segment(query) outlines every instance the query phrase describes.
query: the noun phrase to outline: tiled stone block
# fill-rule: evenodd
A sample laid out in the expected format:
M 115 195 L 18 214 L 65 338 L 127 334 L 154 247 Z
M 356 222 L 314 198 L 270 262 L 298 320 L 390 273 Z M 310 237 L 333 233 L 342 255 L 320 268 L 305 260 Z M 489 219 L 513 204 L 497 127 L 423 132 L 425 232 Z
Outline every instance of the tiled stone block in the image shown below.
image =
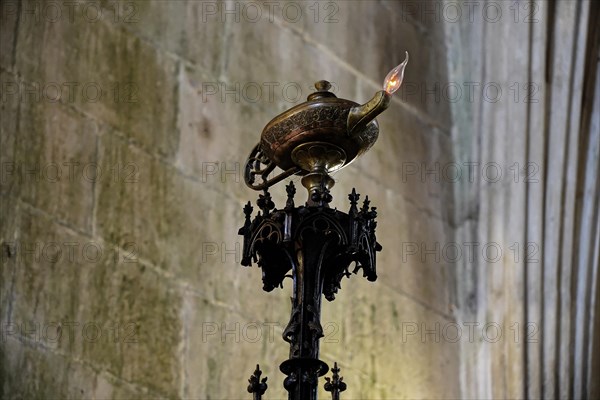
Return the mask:
M 63 356 L 41 349 L 37 349 L 21 342 L 11 337 L 0 348 L 0 369 L 2 373 L 2 386 L 3 393 L 10 393 L 10 398 L 20 399 L 43 398 L 89 398 L 93 396 L 95 376 L 91 370 L 83 367 L 79 364 L 71 361 Z
M 96 156 L 96 126 L 94 122 L 57 103 L 52 104 L 42 102 L 38 103 L 22 103 L 20 109 L 18 132 L 14 165 L 14 174 L 12 178 L 19 189 L 20 197 L 25 201 L 53 215 L 77 229 L 90 232 L 91 228 L 91 214 L 94 200 L 93 195 L 96 181 L 100 179 Z
M 93 265 L 86 273 L 84 284 L 85 289 L 81 294 L 82 305 L 78 319 L 82 325 L 81 353 L 83 358 L 103 367 L 109 372 L 122 379 L 166 396 L 175 396 L 179 393 L 183 373 L 180 368 L 181 346 L 182 341 L 181 300 L 179 293 L 170 286 L 163 276 L 142 263 L 123 258 L 123 253 L 115 254 L 114 252 L 101 263 Z
M 44 215 L 29 208 L 21 208 L 19 231 L 14 243 L 14 260 L 15 266 L 12 302 L 11 328 L 15 329 L 15 334 L 24 337 L 32 342 L 69 353 L 73 351 L 73 341 L 69 340 L 68 323 L 77 320 L 81 303 L 81 289 L 83 276 L 93 265 L 93 261 L 103 246 L 57 224 Z
M 9 321 L 10 317 L 14 278 L 17 265 L 16 257 L 20 215 L 20 207 L 18 201 L 14 196 L 0 195 L 0 218 L 2 222 L 0 225 L 0 284 L 0 308 L 1 312 L 0 321 L 3 325 Z
M 15 184 L 16 172 L 16 165 L 15 144 L 17 136 L 18 112 L 19 108 L 18 85 L 16 81 L 16 75 L 4 70 L 0 70 L 0 84 L 2 87 L 2 99 L 0 99 L 0 193 L 5 193 L 12 192 L 17 193 L 19 185 Z
M 19 38 L 20 50 L 17 55 L 16 67 L 22 74 L 25 81 L 34 86 L 41 102 L 49 102 L 58 99 L 62 102 L 70 104 L 104 122 L 116 127 L 147 149 L 170 158 L 177 146 L 178 135 L 175 128 L 177 100 L 176 62 L 147 43 L 136 37 L 123 28 L 108 23 L 103 20 L 91 22 L 83 18 L 75 18 L 73 22 L 63 18 L 53 24 L 46 21 L 38 22 L 31 18 L 23 20 L 19 27 Z
M 0 51 L 0 66 L 7 69 L 12 69 L 15 52 L 15 34 L 18 18 L 20 12 L 19 1 L 7 1 L 2 4 L 2 9 L 0 15 L 0 47 L 2 51 Z
M 269 398 L 283 398 L 286 392 L 281 386 L 282 374 L 278 373 L 278 365 L 287 358 L 288 346 L 281 338 L 281 325 L 276 325 L 271 321 L 263 321 L 233 313 L 225 308 L 211 303 L 195 295 L 187 295 L 184 313 L 186 317 L 186 348 L 185 369 L 188 375 L 185 397 L 196 398 L 244 398 L 246 394 L 247 380 L 254 370 L 256 364 L 260 364 L 265 376 L 268 376 Z
M 435 371 L 444 368 L 457 379 L 457 360 L 454 355 L 459 342 L 455 339 L 454 323 L 434 313 L 404 296 L 399 296 L 388 288 L 382 287 L 380 282 L 371 283 L 359 279 L 348 283 L 335 301 L 324 305 L 322 322 L 333 327 L 330 335 L 324 338 L 321 348 L 324 358 L 341 364 L 343 376 L 348 385 L 347 397 L 352 398 L 426 398 L 453 397 L 443 387 L 443 381 L 449 377 L 440 375 Z M 455 397 L 458 391 L 453 388 Z

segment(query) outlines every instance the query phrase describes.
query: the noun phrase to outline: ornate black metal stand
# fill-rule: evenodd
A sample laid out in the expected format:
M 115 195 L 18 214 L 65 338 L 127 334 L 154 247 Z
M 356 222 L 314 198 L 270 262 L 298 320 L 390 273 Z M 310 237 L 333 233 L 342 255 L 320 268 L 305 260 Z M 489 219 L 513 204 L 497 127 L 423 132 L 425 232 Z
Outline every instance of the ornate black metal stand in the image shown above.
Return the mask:
M 260 212 L 252 219 L 253 208 L 250 202 L 244 207 L 245 223 L 238 233 L 244 237 L 242 264 L 247 267 L 257 262 L 262 271 L 263 289 L 268 292 L 281 285 L 285 277 L 291 277 L 293 281 L 292 310 L 290 320 L 283 333 L 283 339 L 290 344 L 290 358 L 281 364 L 280 369 L 286 376 L 284 386 L 289 394 L 289 400 L 315 400 L 317 396 L 318 378 L 328 372 L 329 366 L 319 359 L 319 340 L 323 335 L 320 316 L 322 294 L 330 301 L 334 299 L 343 277 L 351 275 L 348 269 L 355 262 L 354 274 L 362 268 L 364 276 L 371 281 L 376 280 L 375 254 L 382 249 L 375 237 L 377 212 L 366 197 L 360 210 L 358 206 L 359 196 L 354 189 L 349 196 L 350 206 L 348 214 L 329 208 L 332 198 L 329 190 L 335 183 L 329 174 L 346 166 L 370 148 L 377 139 L 380 130 L 375 118 L 389 106 L 393 94 L 400 87 L 408 57 L 407 52 L 405 61 L 392 70 L 385 78 L 383 88 L 368 101 L 361 105 L 349 100 L 338 98 L 329 91 L 331 84 L 323 79 L 315 84 L 316 91 L 309 95 L 306 102 L 295 106 L 272 119 L 263 130 L 260 141 L 249 155 L 244 170 L 245 183 L 252 189 L 263 191 L 257 202 Z M 294 207 L 295 188 L 292 182 L 286 187 L 288 196 L 285 207 L 277 211 L 268 191 L 269 187 L 293 175 L 302 176 L 302 183 L 309 195 L 305 206 Z M 340 377 L 336 362 L 333 372 L 333 379 L 327 381 L 325 389 L 330 392 L 336 400 L 347 387 Z M 264 393 L 267 385 L 257 387 L 261 372 L 257 367 L 248 389 L 258 399 Z M 277 167 L 284 172 L 271 176 Z
M 321 295 L 330 301 L 334 299 L 343 277 L 350 277 L 349 266 L 355 262 L 354 274 L 362 268 L 364 277 L 371 281 L 376 280 L 375 252 L 382 250 L 375 236 L 377 210 L 371 206 L 367 197 L 364 201 L 362 207 L 358 208 L 359 195 L 353 190 L 349 196 L 350 206 L 348 214 L 330 208 L 328 204 L 332 199 L 325 184 L 312 190 L 306 206 L 294 207 L 295 186 L 292 181 L 286 188 L 288 197 L 284 210 L 277 210 L 268 191 L 264 190 L 257 202 L 260 212 L 252 219 L 253 206 L 249 203 L 244 207 L 245 223 L 239 232 L 244 238 L 242 265 L 250 267 L 254 261 L 262 270 L 263 290 L 269 291 L 282 286 L 285 276 L 293 279 L 293 293 L 291 318 L 283 333 L 283 339 L 290 344 L 290 358 L 281 364 L 280 369 L 286 376 L 284 386 L 289 393 L 289 400 L 312 400 L 317 398 L 318 378 L 328 372 L 329 368 L 325 362 L 319 360 L 319 339 L 324 336 L 320 321 Z M 333 399 L 339 399 L 339 393 L 347 387 L 337 375 L 339 371 L 336 364 L 333 371 L 333 380 L 327 382 L 326 390 L 331 391 Z M 258 400 L 267 388 L 254 389 L 262 372 L 257 368 L 248 389 Z

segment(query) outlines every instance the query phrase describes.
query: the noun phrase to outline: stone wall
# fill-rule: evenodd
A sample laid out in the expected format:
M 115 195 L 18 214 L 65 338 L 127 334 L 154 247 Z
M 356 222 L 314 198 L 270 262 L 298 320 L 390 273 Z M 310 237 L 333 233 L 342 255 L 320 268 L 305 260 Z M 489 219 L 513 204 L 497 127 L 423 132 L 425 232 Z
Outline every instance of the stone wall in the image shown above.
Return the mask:
M 281 334 L 290 316 L 290 280 L 281 291 L 262 292 L 260 269 L 240 266 L 242 206 L 259 195 L 245 186 L 240 169 L 266 123 L 277 114 L 305 100 L 315 81 L 327 78 L 338 96 L 364 103 L 378 89 L 388 70 L 411 53 L 403 87 L 380 118 L 381 137 L 369 153 L 335 175 L 332 206 L 346 211 L 352 187 L 378 207 L 378 282 L 370 283 L 358 275 L 344 281 L 336 301 L 323 303 L 321 358 L 331 365 L 337 360 L 348 387 L 344 399 L 590 397 L 599 390 L 592 378 L 599 366 L 598 291 L 598 144 L 598 34 L 595 2 L 543 2 L 291 1 L 67 1 L 9 1 L 2 2 L 0 53 L 0 251 L 0 388 L 3 398 L 175 398 L 218 399 L 249 398 L 246 382 L 258 362 L 269 381 L 268 399 L 286 398 L 278 366 L 289 354 Z M 271 190 L 278 208 L 284 205 L 285 192 L 282 184 Z M 296 204 L 305 196 L 296 177 Z
M 243 222 L 242 205 L 258 196 L 243 184 L 239 169 L 269 119 L 305 99 L 316 80 L 329 79 L 338 96 L 364 102 L 378 89 L 388 70 L 411 52 L 406 80 L 414 85 L 447 79 L 442 25 L 428 26 L 401 11 L 396 2 L 222 2 L 173 1 L 77 2 L 72 8 L 59 2 L 9 2 L 3 3 L 1 68 L 2 78 L 2 256 L 0 305 L 2 312 L 1 385 L 4 398 L 97 398 L 170 397 L 218 399 L 247 398 L 247 379 L 258 362 L 269 379 L 268 398 L 285 398 L 279 366 L 289 352 L 280 335 L 289 317 L 289 285 L 272 293 L 261 292 L 260 270 L 241 267 L 238 229 Z M 344 398 L 459 397 L 458 345 L 405 334 L 408 329 L 429 329 L 456 321 L 451 306 L 453 270 L 415 257 L 402 262 L 404 242 L 446 242 L 452 233 L 448 219 L 449 189 L 436 184 L 403 181 L 404 161 L 416 165 L 446 160 L 451 153 L 450 110 L 446 103 L 425 102 L 420 96 L 402 93 L 379 119 L 382 135 L 372 152 L 337 175 L 333 206 L 345 209 L 350 188 L 369 195 L 379 210 L 378 236 L 384 248 L 378 260 L 380 279 L 373 285 L 356 276 L 345 282 L 337 300 L 324 304 L 322 358 L 330 364 L 338 360 L 349 388 Z M 284 189 L 273 189 L 278 205 L 282 205 Z
M 597 293 L 600 227 L 599 222 L 600 186 L 598 182 L 600 134 L 597 122 L 600 106 L 598 102 L 599 8 L 598 2 L 481 2 L 472 22 L 466 18 L 446 24 L 450 74 L 456 82 L 477 82 L 484 91 L 480 101 L 452 103 L 454 162 L 478 164 L 484 178 L 460 183 L 454 193 L 455 239 L 457 243 L 478 243 L 491 251 L 476 260 L 460 259 L 456 264 L 459 311 L 456 316 L 460 324 L 475 323 L 489 327 L 489 340 L 461 341 L 461 394 L 466 398 L 597 398 L 598 357 L 600 343 L 597 337 Z

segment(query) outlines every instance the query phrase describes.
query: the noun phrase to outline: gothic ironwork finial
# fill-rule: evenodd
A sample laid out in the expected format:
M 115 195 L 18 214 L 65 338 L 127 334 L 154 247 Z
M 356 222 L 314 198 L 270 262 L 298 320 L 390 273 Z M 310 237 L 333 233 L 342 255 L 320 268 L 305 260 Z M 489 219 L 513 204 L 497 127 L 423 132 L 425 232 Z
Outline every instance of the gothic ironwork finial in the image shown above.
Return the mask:
M 324 386 L 325 390 L 332 393 L 332 400 L 340 400 L 340 393 L 346 390 L 347 386 L 345 382 L 343 382 L 343 377 L 340 377 L 339 374 L 340 370 L 337 365 L 336 361 L 332 370 L 333 374 L 332 378 L 326 377 L 326 382 Z
M 370 201 L 368 195 L 367 195 L 364 200 L 363 205 L 361 209 L 361 213 L 366 216 L 369 210 Z
M 275 205 L 268 190 L 264 188 L 264 194 L 259 195 L 259 199 L 257 200 L 257 204 L 258 206 L 262 211 L 264 217 L 267 217 L 271 209 L 275 208 Z
M 266 391 L 268 387 L 266 383 L 267 377 L 261 379 L 262 371 L 257 363 L 256 369 L 249 379 L 249 385 L 247 389 L 249 393 L 254 393 L 253 400 L 261 400 L 262 396 Z
M 353 188 L 351 193 L 348 196 L 351 206 L 349 211 L 349 215 L 355 217 L 358 211 L 357 204 L 357 203 L 360 197 L 360 194 L 357 194 L 355 188 Z
M 294 198 L 296 191 L 295 185 L 294 185 L 293 181 L 290 181 L 288 185 L 286 185 L 287 198 L 286 205 L 286 209 L 290 209 L 294 208 L 295 204 L 294 203 Z
M 243 210 L 245 215 L 245 225 L 250 225 L 250 218 L 253 211 L 253 206 L 252 206 L 250 201 L 248 201 Z

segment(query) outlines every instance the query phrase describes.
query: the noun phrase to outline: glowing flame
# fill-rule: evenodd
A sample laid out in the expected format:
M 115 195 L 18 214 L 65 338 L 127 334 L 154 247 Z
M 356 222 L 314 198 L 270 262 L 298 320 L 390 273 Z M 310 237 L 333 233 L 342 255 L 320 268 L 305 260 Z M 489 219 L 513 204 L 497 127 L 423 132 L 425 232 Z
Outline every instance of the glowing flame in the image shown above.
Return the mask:
M 388 94 L 392 94 L 397 91 L 400 87 L 402 83 L 404 75 L 404 71 L 409 59 L 409 55 L 406 51 L 406 56 L 404 61 L 389 72 L 386 77 L 383 84 L 383 88 Z

